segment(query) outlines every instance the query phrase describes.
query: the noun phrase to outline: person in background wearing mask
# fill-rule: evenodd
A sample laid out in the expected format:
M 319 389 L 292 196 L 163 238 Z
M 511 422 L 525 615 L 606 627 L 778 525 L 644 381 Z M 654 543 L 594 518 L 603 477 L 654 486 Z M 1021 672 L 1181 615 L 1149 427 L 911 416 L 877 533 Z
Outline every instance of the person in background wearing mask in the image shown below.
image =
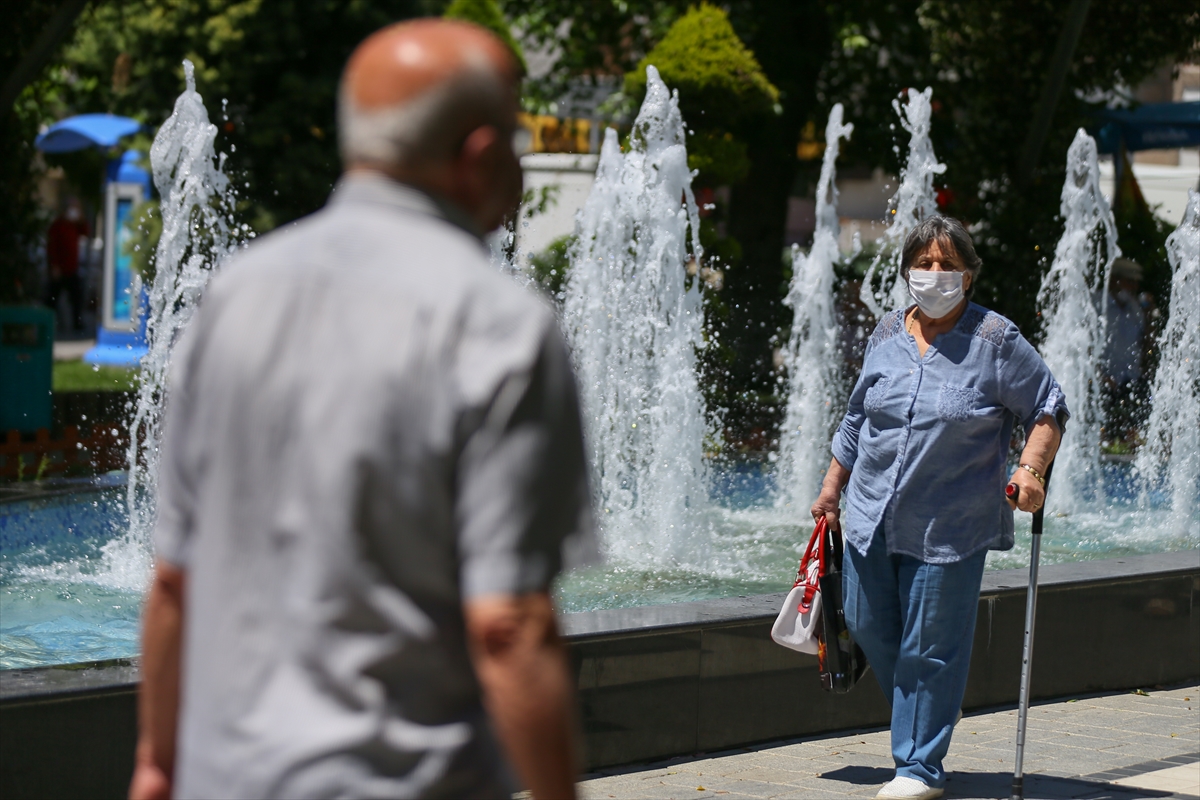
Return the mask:
M 53 221 L 48 229 L 46 251 L 49 276 L 49 285 L 45 304 L 57 313 L 59 298 L 65 293 L 71 309 L 71 319 L 75 332 L 82 329 L 83 296 L 82 285 L 79 273 L 79 255 L 82 239 L 90 236 L 90 229 L 83 217 L 81 205 L 77 198 L 71 197 L 66 202 L 63 212 Z
M 1063 392 L 1040 356 L 1008 319 L 969 301 L 982 265 L 968 233 L 958 220 L 936 215 L 917 224 L 904 243 L 900 270 L 916 305 L 885 314 L 868 341 L 862 372 L 832 443 L 833 457 L 811 514 L 845 535 L 844 598 L 847 627 L 863 649 L 892 710 L 891 733 L 896 774 L 876 798 L 940 798 L 946 779 L 942 766 L 965 691 L 986 551 L 1012 549 L 1014 542 L 1014 507 L 1032 513 L 1045 501 L 1044 477 L 1057 449 L 1068 412 Z M 1027 440 L 1014 474 L 1005 475 L 1013 422 L 1023 424 Z M 1011 482 L 1020 488 L 1016 505 L 1005 498 L 1005 484 Z M 844 516 L 838 506 L 844 489 L 846 502 Z
M 1143 362 L 1146 316 L 1138 293 L 1143 275 L 1142 266 L 1130 259 L 1117 257 L 1112 264 L 1109 291 L 1106 297 L 1107 340 L 1104 356 L 1105 440 L 1110 441 L 1126 441 L 1135 433 L 1143 418 L 1141 411 L 1145 397 Z

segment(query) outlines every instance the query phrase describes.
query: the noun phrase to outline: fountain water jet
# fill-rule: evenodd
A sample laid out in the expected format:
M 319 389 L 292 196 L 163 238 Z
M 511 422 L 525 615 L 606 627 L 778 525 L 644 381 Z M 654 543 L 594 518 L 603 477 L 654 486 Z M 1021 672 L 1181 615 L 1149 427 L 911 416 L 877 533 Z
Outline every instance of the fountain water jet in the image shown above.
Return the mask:
M 1200 192 L 1189 190 L 1189 199 L 1182 223 L 1167 239 L 1166 246 L 1173 273 L 1169 303 L 1169 319 L 1158 340 L 1159 364 L 1151 392 L 1152 404 L 1146 431 L 1146 440 L 1138 455 L 1136 464 L 1141 484 L 1140 506 L 1148 505 L 1147 495 L 1152 487 L 1163 484 L 1170 501 L 1169 529 L 1180 536 L 1197 529 L 1197 501 L 1200 494 Z
M 903 243 L 909 232 L 918 222 L 937 211 L 937 197 L 933 185 L 934 176 L 945 172 L 946 165 L 938 161 L 930 137 L 932 109 L 932 87 L 927 87 L 922 93 L 911 88 L 907 90 L 907 101 L 902 107 L 898 100 L 893 100 L 893 107 L 900 119 L 901 125 L 911 135 L 906 165 L 901 169 L 900 184 L 891 202 L 891 218 L 881 247 L 865 275 L 860 293 L 861 300 L 877 319 L 890 310 L 907 307 L 911 302 L 906 283 L 900 279 L 900 262 Z
M 685 148 L 685 129 L 676 98 L 651 66 L 647 68 L 647 93 L 630 135 L 630 150 L 622 155 L 614 129 L 606 130 L 593 188 L 577 219 L 576 238 L 564 292 L 563 321 L 578 373 L 606 553 L 620 560 L 667 564 L 704 563 L 705 537 L 694 536 L 708 504 L 708 474 L 703 452 L 706 438 L 713 437 L 698 384 L 696 351 L 704 346 L 700 280 L 687 281 L 689 230 L 692 260 L 700 261 L 699 220 Z
M 816 227 L 812 246 L 807 255 L 793 245 L 793 278 L 785 302 L 794 312 L 790 337 L 783 354 L 788 377 L 788 400 L 779 449 L 776 504 L 802 506 L 814 499 L 829 459 L 832 431 L 840 414 L 842 398 L 839 329 L 834 302 L 834 265 L 840 257 L 838 245 L 837 189 L 834 180 L 840 138 L 849 138 L 854 125 L 843 123 L 843 106 L 839 103 L 832 108 L 825 132 L 826 145 L 816 195 Z
M 1065 437 L 1056 457 L 1056 486 L 1048 501 L 1052 510 L 1065 514 L 1103 505 L 1104 493 L 1100 464 L 1101 429 L 1103 422 L 1100 363 L 1106 340 L 1106 319 L 1103 306 L 1113 260 L 1120 255 L 1114 218 L 1100 187 L 1096 142 L 1082 129 L 1078 130 L 1067 155 L 1067 175 L 1061 194 L 1060 212 L 1065 221 L 1065 230 L 1057 245 L 1053 262 L 1038 291 L 1037 306 L 1042 323 L 1041 354 L 1062 387 L 1072 413 L 1069 435 Z
M 149 294 L 147 329 L 148 351 L 142 362 L 139 388 L 134 415 L 130 426 L 129 475 L 126 493 L 130 530 L 112 544 L 121 554 L 105 552 L 113 566 L 130 572 L 130 581 L 148 576 L 150 532 L 155 520 L 155 498 L 163 406 L 166 399 L 168 370 L 174 346 L 192 316 L 214 267 L 239 245 L 243 232 L 231 219 L 236 193 L 223 170 L 225 155 L 213 151 L 217 128 L 210 121 L 201 96 L 196 92 L 193 63 L 183 61 L 187 89 L 177 98 L 172 115 L 163 123 L 155 137 L 150 154 L 155 185 L 160 196 L 162 231 L 154 256 L 155 274 Z
M 500 272 L 509 276 L 520 285 L 526 288 L 532 287 L 535 283 L 531 275 L 519 266 L 520 255 L 515 249 L 515 219 L 509 219 L 500 227 L 486 237 L 485 243 L 488 247 L 491 263 Z

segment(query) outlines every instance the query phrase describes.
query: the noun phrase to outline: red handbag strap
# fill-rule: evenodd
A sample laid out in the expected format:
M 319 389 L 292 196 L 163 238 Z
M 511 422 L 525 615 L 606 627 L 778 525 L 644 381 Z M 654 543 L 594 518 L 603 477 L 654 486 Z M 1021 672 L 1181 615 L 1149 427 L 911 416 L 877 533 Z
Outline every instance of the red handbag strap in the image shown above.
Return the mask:
M 799 564 L 798 575 L 793 587 L 798 586 L 806 577 L 808 565 L 815 554 L 822 568 L 824 564 L 824 556 L 821 544 L 828 523 L 823 516 L 817 523 L 811 536 L 808 544 Z
M 808 567 L 815 553 L 818 563 L 818 574 L 825 575 L 826 563 L 824 541 L 827 530 L 827 521 L 823 515 L 817 522 L 805 552 L 800 562 L 797 578 L 792 588 L 805 584 L 805 591 L 800 606 L 802 611 L 811 606 L 812 600 L 818 589 L 816 585 L 805 583 L 807 579 Z

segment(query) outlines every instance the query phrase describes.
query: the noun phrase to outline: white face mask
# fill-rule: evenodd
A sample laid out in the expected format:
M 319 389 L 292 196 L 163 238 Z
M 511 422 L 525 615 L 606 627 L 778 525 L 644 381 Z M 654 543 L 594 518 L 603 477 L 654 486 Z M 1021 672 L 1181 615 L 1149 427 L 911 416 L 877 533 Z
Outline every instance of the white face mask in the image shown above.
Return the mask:
M 948 315 L 959 305 L 964 296 L 963 283 L 964 272 L 946 272 L 926 270 L 910 270 L 908 278 L 909 291 L 921 312 L 931 319 L 939 319 Z

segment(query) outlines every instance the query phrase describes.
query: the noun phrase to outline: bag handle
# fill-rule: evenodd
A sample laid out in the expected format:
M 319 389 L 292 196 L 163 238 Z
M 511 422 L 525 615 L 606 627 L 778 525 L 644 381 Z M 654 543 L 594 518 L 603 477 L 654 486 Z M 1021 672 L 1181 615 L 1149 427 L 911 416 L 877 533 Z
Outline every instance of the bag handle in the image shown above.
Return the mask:
M 804 611 L 811 607 L 813 598 L 818 590 L 818 586 L 806 583 L 808 568 L 815 553 L 818 561 L 818 575 L 824 575 L 826 567 L 825 548 L 823 544 L 827 530 L 827 521 L 823 515 L 817 522 L 805 552 L 800 561 L 797 578 L 792 588 L 805 584 L 805 591 L 800 606 L 800 610 Z

